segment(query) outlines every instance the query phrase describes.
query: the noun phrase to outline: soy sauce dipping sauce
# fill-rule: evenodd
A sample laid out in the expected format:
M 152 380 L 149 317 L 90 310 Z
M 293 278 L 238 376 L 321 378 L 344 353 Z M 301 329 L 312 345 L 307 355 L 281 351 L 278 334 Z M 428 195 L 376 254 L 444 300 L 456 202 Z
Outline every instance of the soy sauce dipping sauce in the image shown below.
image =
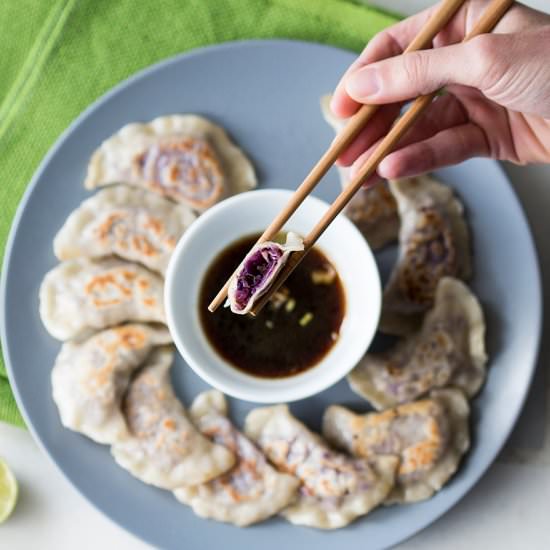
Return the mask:
M 260 236 L 260 234 L 245 237 L 229 246 L 214 259 L 205 276 L 200 290 L 199 303 L 199 314 L 202 327 L 212 347 L 226 360 L 238 369 L 255 376 L 266 378 L 282 378 L 300 373 L 319 363 L 337 341 L 345 311 L 345 295 L 341 281 L 333 266 L 324 254 L 316 246 L 312 249 L 277 293 L 256 317 L 232 314 L 229 308 L 220 308 L 211 314 L 207 308 L 212 298 L 212 291 L 222 286 Z

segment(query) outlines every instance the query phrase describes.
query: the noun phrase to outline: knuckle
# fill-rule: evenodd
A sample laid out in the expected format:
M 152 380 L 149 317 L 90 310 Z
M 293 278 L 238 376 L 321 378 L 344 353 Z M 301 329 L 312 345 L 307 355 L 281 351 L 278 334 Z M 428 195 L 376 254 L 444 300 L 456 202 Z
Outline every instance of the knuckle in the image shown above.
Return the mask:
M 506 66 L 505 53 L 507 49 L 506 45 L 502 39 L 496 35 L 482 35 L 471 40 L 470 49 L 473 61 L 473 66 L 478 68 L 472 73 L 477 75 L 478 84 L 481 89 L 489 89 L 501 80 L 506 70 Z
M 421 159 L 422 169 L 426 171 L 438 166 L 438 161 L 437 154 L 431 141 L 427 140 L 419 143 L 418 154 L 419 152 L 419 158 Z
M 403 69 L 406 77 L 409 82 L 413 83 L 419 93 L 426 93 L 429 91 L 428 84 L 426 81 L 429 73 L 429 60 L 427 55 L 425 55 L 421 52 L 412 52 L 403 56 Z
M 389 40 L 389 36 L 387 31 L 381 31 L 374 36 L 367 45 L 364 52 L 368 52 L 369 48 L 373 49 L 377 49 L 386 45 Z
M 491 62 L 495 59 L 497 52 L 496 44 L 494 39 L 494 35 L 487 34 L 483 34 L 472 39 L 469 43 L 470 48 L 474 51 L 478 58 L 480 60 L 484 62 Z
M 357 67 L 360 67 L 391 56 L 401 52 L 395 52 L 395 46 L 393 36 L 386 30 L 377 34 L 370 40 L 357 59 L 355 63 Z
M 455 146 L 457 155 L 462 159 L 467 157 L 469 152 L 471 148 L 471 141 L 466 126 L 460 126 L 456 128 L 455 135 Z

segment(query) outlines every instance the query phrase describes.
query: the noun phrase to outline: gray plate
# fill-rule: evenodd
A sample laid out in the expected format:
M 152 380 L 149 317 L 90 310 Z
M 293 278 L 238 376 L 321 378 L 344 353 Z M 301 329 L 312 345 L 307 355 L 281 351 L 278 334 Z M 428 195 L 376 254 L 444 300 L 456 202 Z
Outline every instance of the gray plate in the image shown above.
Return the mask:
M 168 493 L 142 484 L 114 464 L 107 449 L 63 428 L 52 400 L 49 373 L 60 345 L 47 335 L 38 317 L 38 288 L 44 273 L 55 265 L 51 240 L 69 213 L 88 195 L 81 186 L 88 159 L 98 144 L 127 122 L 148 120 L 167 113 L 192 112 L 203 114 L 223 125 L 255 161 L 262 187 L 295 187 L 331 140 L 333 134 L 321 118 L 318 105 L 319 95 L 330 91 L 353 57 L 351 53 L 315 44 L 285 41 L 235 43 L 204 49 L 163 62 L 122 83 L 81 115 L 50 151 L 33 179 L 18 210 L 6 252 L 2 282 L 2 342 L 9 374 L 19 405 L 34 436 L 75 487 L 110 518 L 149 543 L 165 548 L 213 548 L 216 543 L 225 547 L 275 549 L 353 547 L 376 549 L 391 546 L 426 526 L 456 503 L 479 479 L 505 442 L 521 409 L 535 365 L 541 325 L 541 298 L 539 274 L 532 238 L 521 207 L 497 162 L 476 159 L 442 171 L 437 175 L 457 189 L 465 203 L 474 238 L 475 268 L 473 287 L 483 303 L 488 318 L 488 343 L 491 359 L 487 385 L 475 401 L 473 415 L 473 448 L 455 478 L 434 498 L 415 505 L 384 508 L 338 532 L 325 532 L 292 526 L 277 518 L 245 530 L 197 518 Z M 313 428 L 318 428 L 323 409 L 334 401 L 365 408 L 343 382 L 321 394 L 292 405 L 293 411 Z M 207 386 L 179 359 L 172 372 L 177 394 L 186 402 Z M 315 194 L 330 201 L 339 187 L 333 171 Z M 233 417 L 240 423 L 252 404 L 232 400 Z M 395 256 L 395 249 L 377 255 L 383 271 L 387 272 Z

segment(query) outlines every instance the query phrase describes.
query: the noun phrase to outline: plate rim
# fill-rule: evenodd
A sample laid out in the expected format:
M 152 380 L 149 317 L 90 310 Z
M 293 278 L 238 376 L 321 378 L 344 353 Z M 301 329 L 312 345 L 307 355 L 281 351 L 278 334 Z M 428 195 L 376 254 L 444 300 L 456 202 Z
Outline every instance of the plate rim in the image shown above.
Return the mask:
M 356 55 L 354 51 L 336 46 L 305 40 L 281 38 L 282 39 L 242 39 L 199 47 L 170 56 L 141 69 L 115 85 L 99 96 L 79 114 L 55 140 L 39 164 L 28 183 L 18 205 L 11 223 L 5 247 L 0 276 L 0 342 L 6 370 L 11 389 L 28 431 L 42 452 L 70 484 L 81 496 L 107 519 L 121 528 L 135 538 L 153 546 L 158 544 L 146 534 L 138 533 L 123 522 L 107 513 L 73 481 L 73 477 L 66 473 L 54 455 L 50 453 L 49 446 L 40 436 L 28 414 L 15 379 L 7 333 L 7 311 L 6 307 L 7 275 L 14 249 L 15 238 L 28 202 L 51 159 L 70 138 L 75 129 L 105 103 L 122 91 L 140 80 L 181 60 L 203 55 L 212 51 L 227 50 L 256 45 L 296 45 L 342 51 Z M 489 454 L 483 467 L 463 483 L 464 487 L 455 495 L 451 497 L 449 503 L 428 518 L 421 521 L 408 531 L 405 536 L 400 536 L 391 541 L 391 546 L 404 542 L 428 527 L 456 506 L 477 484 L 489 469 L 508 440 L 524 408 L 537 369 L 542 339 L 543 321 L 543 290 L 539 256 L 532 230 L 523 205 L 514 187 L 499 161 L 492 159 L 484 159 L 492 164 L 500 172 L 515 200 L 523 227 L 529 238 L 529 253 L 533 259 L 533 266 L 536 300 L 533 313 L 536 321 L 536 345 L 530 351 L 530 356 L 525 363 L 529 366 L 529 374 L 525 378 L 525 386 L 522 397 L 518 402 L 509 427 L 501 434 L 500 441 Z

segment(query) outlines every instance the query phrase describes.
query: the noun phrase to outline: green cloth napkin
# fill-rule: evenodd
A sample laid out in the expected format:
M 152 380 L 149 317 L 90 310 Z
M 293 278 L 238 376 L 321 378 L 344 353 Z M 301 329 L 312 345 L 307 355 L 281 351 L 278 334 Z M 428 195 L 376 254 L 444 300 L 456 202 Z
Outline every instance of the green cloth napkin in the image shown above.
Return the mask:
M 320 42 L 359 51 L 373 35 L 395 21 L 394 17 L 348 0 L 57 0 L 46 1 L 26 0 L 1 0 L 0 7 L 1 50 L 0 65 L 0 261 L 3 257 L 6 240 L 17 205 L 28 182 L 42 158 L 58 136 L 81 111 L 108 89 L 137 71 L 164 58 L 205 45 L 240 39 L 284 37 Z M 9 388 L 4 366 L 0 355 L 0 419 L 19 425 L 24 425 Z

